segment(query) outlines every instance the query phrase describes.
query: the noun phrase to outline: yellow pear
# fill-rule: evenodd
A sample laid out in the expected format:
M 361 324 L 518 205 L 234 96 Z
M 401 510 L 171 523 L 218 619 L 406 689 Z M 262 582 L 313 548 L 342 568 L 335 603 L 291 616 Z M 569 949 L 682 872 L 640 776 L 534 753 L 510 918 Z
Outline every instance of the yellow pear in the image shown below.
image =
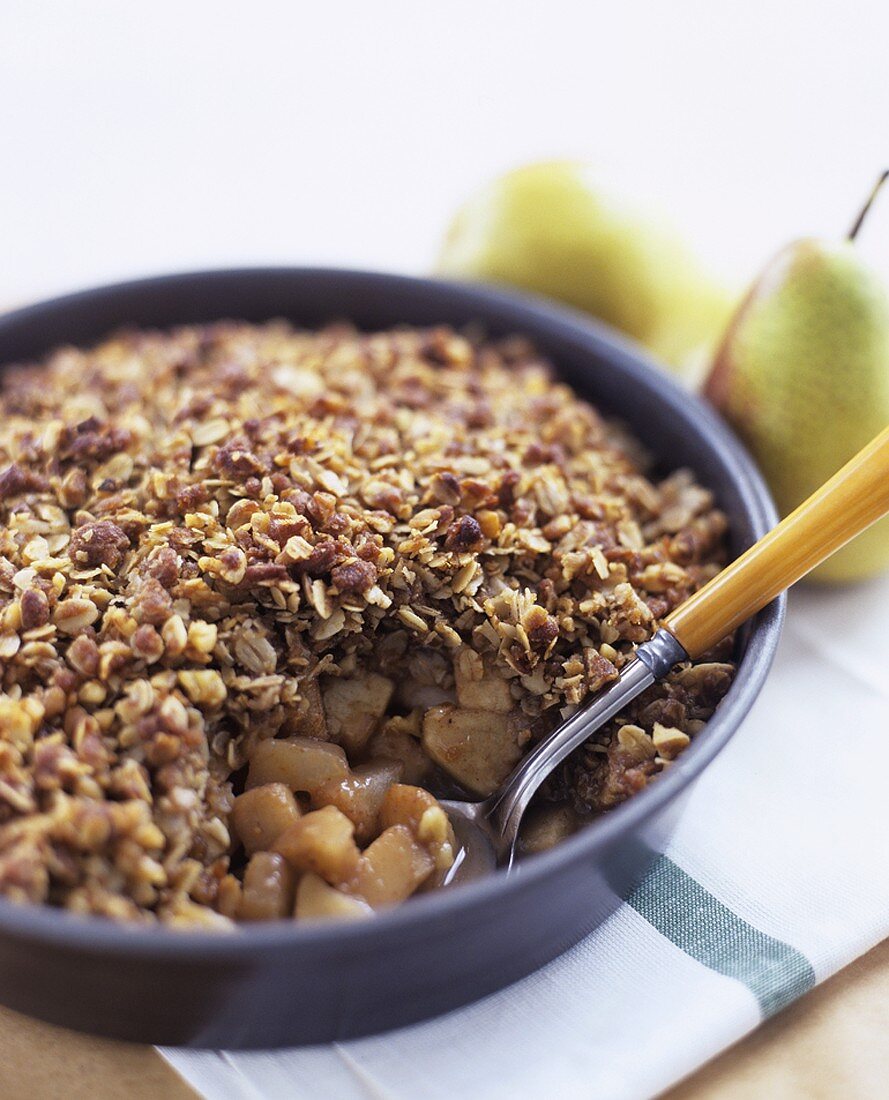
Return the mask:
M 806 238 L 789 245 L 773 259 L 749 292 L 729 326 L 704 391 L 736 429 L 760 465 L 782 514 L 788 514 L 889 423 L 889 296 L 880 278 L 862 261 L 853 240 L 875 193 L 876 188 L 847 240 L 834 242 Z M 870 577 L 889 567 L 889 520 L 883 520 L 853 541 L 812 574 L 813 580 L 843 582 Z
M 690 367 L 703 351 L 708 360 L 730 312 L 732 300 L 725 290 L 707 277 L 686 246 L 671 229 L 617 189 L 612 178 L 588 164 L 571 160 L 530 164 L 498 178 L 469 200 L 452 221 L 439 258 L 438 272 L 451 277 L 505 284 L 553 298 L 591 314 L 649 347 L 659 358 L 678 368 Z

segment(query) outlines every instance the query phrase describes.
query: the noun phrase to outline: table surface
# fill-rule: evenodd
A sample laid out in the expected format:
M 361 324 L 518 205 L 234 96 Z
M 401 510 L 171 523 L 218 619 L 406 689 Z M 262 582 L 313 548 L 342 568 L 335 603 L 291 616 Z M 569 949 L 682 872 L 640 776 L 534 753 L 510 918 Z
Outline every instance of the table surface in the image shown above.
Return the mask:
M 667 1100 L 747 1100 L 751 1097 L 766 1097 L 770 1100 L 837 1100 L 867 1100 L 885 1094 L 889 1062 L 889 1043 L 886 1039 L 885 1012 L 889 994 L 889 941 L 885 941 L 777 1016 L 666 1095 Z

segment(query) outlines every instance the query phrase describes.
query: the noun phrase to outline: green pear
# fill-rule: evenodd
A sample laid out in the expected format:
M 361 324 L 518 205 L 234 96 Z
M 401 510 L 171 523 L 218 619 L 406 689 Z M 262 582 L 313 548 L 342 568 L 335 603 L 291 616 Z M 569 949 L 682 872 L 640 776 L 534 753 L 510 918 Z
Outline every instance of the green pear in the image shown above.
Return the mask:
M 758 462 L 782 514 L 792 511 L 889 423 L 889 297 L 882 281 L 861 259 L 853 239 L 872 200 L 873 194 L 846 241 L 832 242 L 807 238 L 791 244 L 774 258 L 751 289 L 730 324 L 705 387 L 705 393 L 733 425 Z M 813 579 L 826 582 L 846 582 L 870 577 L 889 567 L 889 520 L 883 520 L 850 543 L 811 575 Z
M 448 231 L 437 269 L 446 276 L 506 284 L 556 299 L 595 316 L 650 348 L 660 358 L 676 368 L 687 368 L 704 354 L 708 362 L 733 305 L 731 297 L 707 275 L 674 231 L 621 194 L 606 174 L 583 162 L 557 161 L 527 165 L 492 182 L 460 209 Z

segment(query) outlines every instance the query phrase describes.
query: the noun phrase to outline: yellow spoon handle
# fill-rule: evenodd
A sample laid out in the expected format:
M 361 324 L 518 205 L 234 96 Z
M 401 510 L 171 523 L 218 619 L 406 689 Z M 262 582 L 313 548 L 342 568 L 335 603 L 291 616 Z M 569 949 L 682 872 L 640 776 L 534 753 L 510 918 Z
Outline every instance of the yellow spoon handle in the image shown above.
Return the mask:
M 791 514 L 671 614 L 664 624 L 692 658 L 698 657 L 874 522 L 889 513 L 889 426 Z

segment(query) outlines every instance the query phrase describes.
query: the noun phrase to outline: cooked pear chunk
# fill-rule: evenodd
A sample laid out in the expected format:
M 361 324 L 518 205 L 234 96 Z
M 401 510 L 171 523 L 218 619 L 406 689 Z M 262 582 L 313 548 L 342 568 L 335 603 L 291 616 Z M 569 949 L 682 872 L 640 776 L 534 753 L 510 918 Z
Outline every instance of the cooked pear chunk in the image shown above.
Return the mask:
M 320 805 L 334 805 L 350 818 L 354 825 L 356 838 L 359 843 L 366 843 L 373 839 L 379 831 L 380 812 L 388 789 L 400 777 L 401 765 L 390 761 L 380 761 L 354 768 L 349 777 L 341 782 L 328 784 L 319 788 L 313 797 L 313 801 Z
M 286 785 L 277 782 L 262 785 L 246 791 L 234 800 L 232 819 L 235 831 L 249 856 L 258 851 L 268 850 L 280 834 L 302 815 L 292 792 Z
M 294 915 L 298 920 L 333 920 L 346 921 L 363 919 L 373 915 L 373 910 L 365 901 L 345 893 L 333 887 L 317 875 L 309 872 L 302 876 L 297 888 Z
M 429 709 L 424 716 L 422 742 L 428 755 L 462 786 L 475 793 L 486 796 L 498 788 L 509 774 L 522 755 L 518 734 L 509 715 L 486 710 L 470 709 L 444 704 Z
M 354 826 L 350 819 L 334 806 L 327 806 L 304 815 L 276 839 L 273 850 L 284 857 L 295 870 L 314 872 L 334 886 L 349 880 L 356 870 L 360 854 L 354 838 Z
M 281 855 L 269 852 L 257 852 L 251 857 L 245 872 L 238 914 L 242 920 L 263 920 L 282 919 L 291 915 L 296 877 L 293 869 Z
M 355 893 L 375 909 L 385 908 L 399 904 L 412 895 L 434 871 L 434 861 L 427 849 L 415 840 L 410 829 L 403 825 L 394 825 L 383 832 L 362 854 L 349 887 L 350 892 Z
M 394 689 L 393 681 L 376 673 L 364 673 L 348 678 L 329 679 L 323 687 L 323 700 L 330 736 L 345 747 L 349 753 L 359 752 L 364 747 L 384 716 Z
M 471 650 L 463 650 L 454 662 L 454 670 L 457 701 L 462 708 L 494 711 L 507 714 L 512 710 L 514 705 L 508 681 L 502 677 L 486 669 L 481 657 Z
M 394 825 L 403 825 L 409 828 L 416 839 L 427 848 L 434 860 L 436 872 L 445 872 L 453 865 L 456 849 L 456 842 L 450 820 L 438 802 L 430 792 L 417 786 L 395 783 L 386 791 L 380 816 L 380 825 L 384 830 Z
M 349 776 L 349 764 L 341 746 L 311 738 L 294 737 L 285 739 L 273 739 L 260 742 L 256 747 L 250 759 L 246 787 L 250 789 L 268 783 L 282 783 L 292 791 L 313 794 L 321 786 L 334 782 L 341 782 Z

